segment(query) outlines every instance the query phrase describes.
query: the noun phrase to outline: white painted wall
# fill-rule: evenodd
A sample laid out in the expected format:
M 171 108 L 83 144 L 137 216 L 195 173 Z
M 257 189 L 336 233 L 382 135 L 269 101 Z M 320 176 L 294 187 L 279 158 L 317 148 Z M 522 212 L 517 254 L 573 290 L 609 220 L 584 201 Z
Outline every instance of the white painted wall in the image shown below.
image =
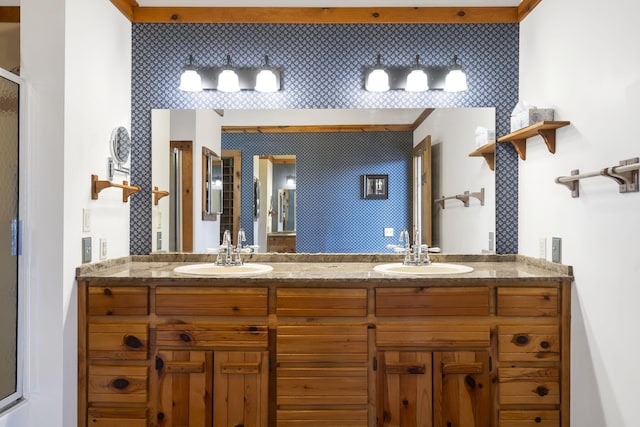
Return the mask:
M 636 17 L 640 12 L 640 3 L 629 0 L 608 3 L 578 0 L 542 1 L 521 25 L 520 56 L 520 97 L 534 105 L 553 107 L 559 120 L 571 120 L 571 127 L 558 130 L 556 155 L 551 155 L 539 138 L 528 140 L 526 161 L 520 161 L 519 251 L 525 255 L 538 256 L 538 238 L 557 236 L 563 239 L 562 262 L 574 266 L 575 284 L 573 291 L 571 413 L 572 425 L 583 427 L 634 427 L 638 425 L 638 396 L 636 385 L 640 383 L 638 326 L 640 322 L 640 260 L 637 243 L 640 236 L 640 193 L 619 194 L 615 182 L 600 177 L 583 180 L 580 185 L 581 198 L 572 199 L 567 188 L 554 183 L 555 177 L 569 174 L 572 169 L 589 172 L 616 165 L 619 160 L 640 156 L 640 140 L 635 126 L 640 115 L 640 51 L 637 46 L 640 32 Z
M 476 128 L 480 126 L 495 131 L 495 108 L 471 108 L 455 109 L 436 109 L 414 133 L 414 145 L 420 143 L 427 135 L 431 135 L 432 147 L 439 146 L 441 163 L 439 171 L 434 169 L 434 173 L 439 173 L 438 177 L 433 176 L 433 180 L 440 183 L 440 188 L 433 188 L 433 198 L 454 196 L 466 192 L 479 192 L 481 188 L 485 188 L 485 202 L 483 207 L 476 198 L 470 198 L 468 208 L 459 200 L 445 200 L 445 210 L 434 204 L 433 209 L 434 215 L 439 216 L 439 221 L 434 222 L 434 228 L 439 222 L 440 247 L 444 253 L 480 253 L 484 250 L 489 250 L 489 232 L 495 231 L 495 176 L 483 158 L 467 156 L 476 149 L 475 134 Z
M 194 205 L 194 231 L 195 235 L 194 242 L 194 252 L 204 252 L 208 249 L 213 248 L 218 248 L 220 241 L 220 221 L 202 221 L 203 199 L 202 179 L 203 175 L 202 166 L 202 148 L 206 147 L 221 156 L 221 117 L 214 110 L 196 110 L 196 136 L 194 148 L 194 167 L 195 171 L 194 176 L 195 184 Z
M 129 254 L 129 205 L 115 200 L 109 189 L 102 192 L 98 201 L 90 200 L 90 174 L 105 177 L 111 130 L 118 125 L 130 126 L 131 25 L 110 3 L 99 0 L 31 0 L 21 4 L 21 72 L 28 90 L 26 129 L 21 136 L 25 145 L 25 178 L 21 185 L 25 192 L 22 199 L 25 223 L 25 271 L 27 307 L 26 401 L 0 418 L 0 427 L 31 426 L 73 427 L 77 419 L 77 324 L 75 270 L 81 262 L 81 237 L 90 236 L 94 239 L 93 252 L 97 261 L 98 237 L 108 238 L 108 258 L 116 258 Z M 82 233 L 82 209 L 89 207 L 92 213 L 92 229 L 90 233 Z
M 157 186 L 159 191 L 169 191 L 170 185 L 169 149 L 168 141 L 170 141 L 170 110 L 154 109 L 152 112 L 152 122 L 153 124 L 151 133 L 152 143 L 152 188 Z M 160 251 L 168 251 L 169 245 L 170 195 L 160 199 L 157 205 L 152 204 L 152 252 Z M 158 248 L 157 233 L 161 233 L 161 245 L 160 249 Z

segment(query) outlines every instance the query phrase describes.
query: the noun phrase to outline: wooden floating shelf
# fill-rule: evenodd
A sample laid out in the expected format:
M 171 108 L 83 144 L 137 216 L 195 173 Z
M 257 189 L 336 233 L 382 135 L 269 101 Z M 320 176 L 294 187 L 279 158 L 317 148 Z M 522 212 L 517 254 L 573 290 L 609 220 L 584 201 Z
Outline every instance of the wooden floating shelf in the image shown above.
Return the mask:
M 98 194 L 103 190 L 107 188 L 113 187 L 117 188 L 122 189 L 123 194 L 122 199 L 123 202 L 128 202 L 129 196 L 135 193 L 140 191 L 140 186 L 131 186 L 126 180 L 121 184 L 114 183 L 107 180 L 99 180 L 97 175 L 91 175 L 91 200 L 98 200 Z
M 480 147 L 471 153 L 470 152 L 469 157 L 483 157 L 487 163 L 491 171 L 494 171 L 495 167 L 495 146 L 496 142 L 493 141 Z
M 541 135 L 550 153 L 555 153 L 556 147 L 556 129 L 569 125 L 570 121 L 542 121 L 499 138 L 497 142 L 508 142 L 512 143 L 522 160 L 526 160 L 526 140 L 531 137 Z

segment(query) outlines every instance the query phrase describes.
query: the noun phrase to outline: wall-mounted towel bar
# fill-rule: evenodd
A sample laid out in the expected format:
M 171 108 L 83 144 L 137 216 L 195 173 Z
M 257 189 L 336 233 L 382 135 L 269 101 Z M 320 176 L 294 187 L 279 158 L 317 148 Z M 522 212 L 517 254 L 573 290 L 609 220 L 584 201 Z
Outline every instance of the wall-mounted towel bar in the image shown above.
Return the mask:
M 98 200 L 98 195 L 102 190 L 110 187 L 114 187 L 122 189 L 123 193 L 122 201 L 127 202 L 130 195 L 140 191 L 140 186 L 132 186 L 128 184 L 128 181 L 125 181 L 121 184 L 114 183 L 110 181 L 106 180 L 99 180 L 97 175 L 91 175 L 91 196 L 92 200 Z
M 169 195 L 169 191 L 163 191 L 159 190 L 157 186 L 154 186 L 153 190 L 152 190 L 154 202 L 154 205 L 158 205 L 160 199 Z
M 485 189 L 481 188 L 480 192 L 472 192 L 466 191 L 462 194 L 446 197 L 442 197 L 433 201 L 438 204 L 439 204 L 442 209 L 445 209 L 445 200 L 451 200 L 456 199 L 462 201 L 465 207 L 469 207 L 469 198 L 472 197 L 478 199 L 480 202 L 481 206 L 484 206 L 484 198 Z
M 620 193 L 639 192 L 639 185 L 638 180 L 640 165 L 640 159 L 637 157 L 630 159 L 620 161 L 618 166 L 607 167 L 597 171 L 580 174 L 578 169 L 572 170 L 570 176 L 561 176 L 556 178 L 555 182 L 566 186 L 571 192 L 573 198 L 579 197 L 579 180 L 587 178 L 601 176 L 612 179 L 618 184 Z

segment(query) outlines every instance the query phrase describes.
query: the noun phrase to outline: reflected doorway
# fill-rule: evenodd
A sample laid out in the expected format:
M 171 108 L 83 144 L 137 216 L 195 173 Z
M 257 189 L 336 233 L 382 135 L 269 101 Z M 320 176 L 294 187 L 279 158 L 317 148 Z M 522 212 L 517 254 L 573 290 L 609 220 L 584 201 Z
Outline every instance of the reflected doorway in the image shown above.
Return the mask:
M 262 251 L 275 252 L 296 252 L 296 215 L 297 209 L 296 180 L 296 155 L 260 155 L 254 157 L 254 165 L 255 177 L 261 190 L 259 194 L 260 199 L 256 204 L 261 207 L 254 218 L 254 236 Z

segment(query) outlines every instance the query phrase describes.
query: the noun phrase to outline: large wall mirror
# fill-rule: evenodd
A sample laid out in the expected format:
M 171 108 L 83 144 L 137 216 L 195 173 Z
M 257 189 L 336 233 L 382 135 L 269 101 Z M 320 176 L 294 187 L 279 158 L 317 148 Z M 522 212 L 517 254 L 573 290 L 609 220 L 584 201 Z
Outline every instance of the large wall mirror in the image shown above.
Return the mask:
M 152 110 L 153 184 L 163 181 L 164 168 L 156 168 L 156 151 L 163 152 L 169 138 L 155 138 L 159 133 L 172 133 L 168 127 L 200 127 L 197 116 L 213 123 L 211 132 L 218 135 L 219 146 L 209 146 L 218 154 L 229 150 L 241 153 L 242 171 L 238 188 L 241 209 L 236 219 L 247 232 L 247 243 L 257 245 L 263 252 L 268 250 L 266 233 L 290 232 L 296 235 L 297 252 L 348 253 L 384 253 L 388 243 L 396 243 L 401 230 L 419 224 L 414 207 L 416 185 L 430 186 L 429 200 L 423 199 L 419 203 L 429 207 L 431 220 L 430 241 L 447 253 L 481 253 L 495 250 L 492 243 L 495 227 L 495 196 L 494 173 L 483 159 L 469 156 L 477 147 L 478 128 L 495 134 L 495 108 L 457 108 L 452 109 L 362 109 L 226 110 L 219 115 L 212 110 Z M 388 175 L 388 199 L 365 199 L 361 197 L 361 175 Z M 455 198 L 447 200 L 443 208 L 433 200 L 460 194 L 480 192 L 484 191 L 484 202 L 471 198 L 467 206 Z M 425 170 L 416 171 L 415 147 L 427 140 L 431 143 L 428 161 L 421 160 Z M 210 231 L 206 247 L 219 245 L 220 225 L 214 221 L 219 228 Z M 157 227 L 165 215 L 154 212 L 153 242 L 158 242 Z M 274 170 L 288 163 L 294 167 L 276 174 L 282 183 L 274 187 Z M 271 173 L 265 173 L 260 166 L 263 161 L 271 164 Z M 177 125 L 176 115 L 186 118 L 187 124 Z M 194 245 L 192 251 L 200 251 L 203 245 Z M 385 235 L 384 230 L 393 229 L 392 235 Z M 202 176 L 194 167 L 195 178 Z

